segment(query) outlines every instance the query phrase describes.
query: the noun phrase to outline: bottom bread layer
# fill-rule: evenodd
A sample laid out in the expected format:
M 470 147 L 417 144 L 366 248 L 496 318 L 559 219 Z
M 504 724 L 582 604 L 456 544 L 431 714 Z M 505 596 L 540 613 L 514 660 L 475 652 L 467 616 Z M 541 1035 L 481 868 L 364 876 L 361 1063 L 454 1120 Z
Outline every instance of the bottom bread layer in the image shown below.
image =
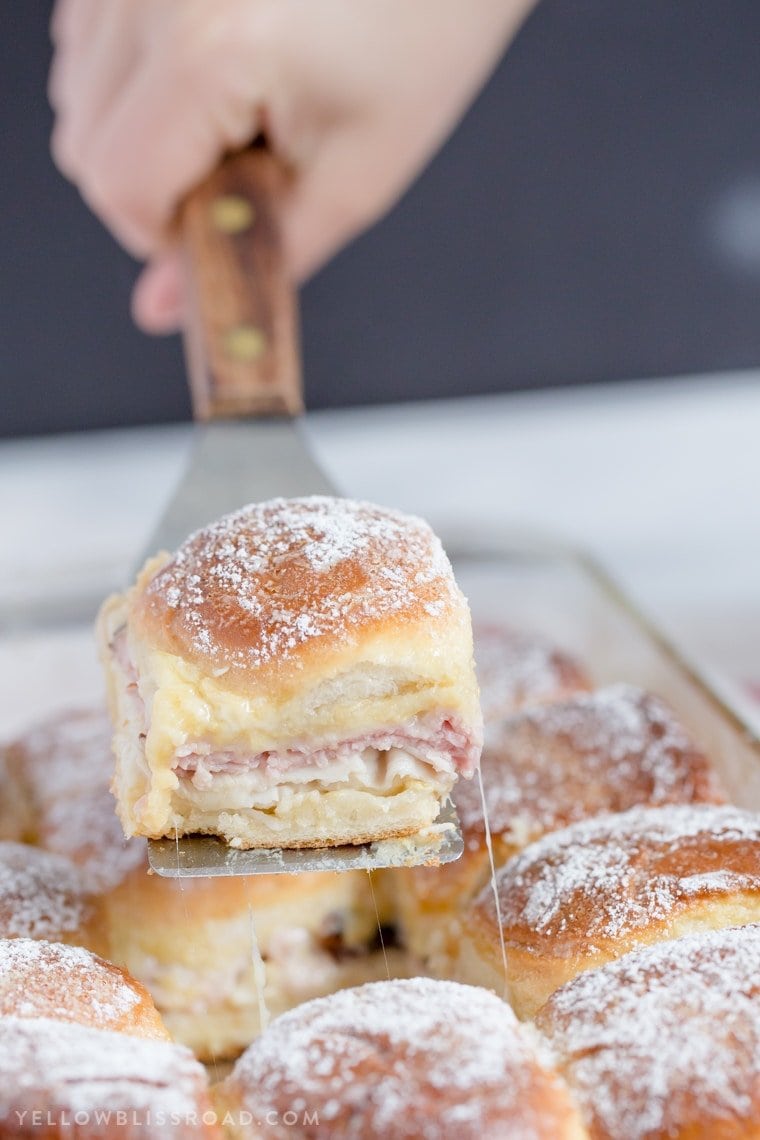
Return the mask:
M 407 779 L 393 792 L 379 793 L 353 788 L 294 792 L 269 810 L 250 809 L 231 812 L 206 811 L 186 802 L 179 804 L 174 798 L 171 820 L 171 834 L 204 834 L 219 835 L 232 847 L 240 849 L 286 846 L 308 848 L 370 842 L 374 840 L 412 835 L 430 826 L 438 816 L 441 806 L 441 785 Z

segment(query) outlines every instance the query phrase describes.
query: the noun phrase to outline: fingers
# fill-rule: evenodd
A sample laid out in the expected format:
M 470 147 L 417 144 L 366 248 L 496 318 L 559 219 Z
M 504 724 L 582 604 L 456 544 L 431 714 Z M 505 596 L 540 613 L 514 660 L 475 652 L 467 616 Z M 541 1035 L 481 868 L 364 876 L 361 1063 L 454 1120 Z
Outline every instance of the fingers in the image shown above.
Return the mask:
M 240 37 L 230 9 L 228 20 L 211 20 L 208 5 L 193 5 L 187 0 L 187 7 L 149 8 L 141 43 L 137 37 L 130 48 L 120 43 L 120 21 L 115 20 L 99 31 L 94 59 L 71 85 L 71 94 L 66 95 L 53 141 L 55 157 L 64 171 L 78 183 L 82 196 L 134 256 L 147 257 L 164 244 L 166 232 L 181 198 L 214 166 L 226 149 L 243 146 L 256 134 L 260 120 L 259 71 L 250 51 L 237 50 Z M 114 0 L 119 10 L 122 3 L 135 5 L 140 0 Z M 74 110 L 67 115 L 65 99 L 72 98 Z M 161 23 L 157 14 L 168 11 L 173 15 Z
M 109 4 L 102 7 L 100 18 L 94 21 L 87 36 L 86 51 L 72 52 L 75 62 L 66 64 L 67 52 L 59 52 L 62 62 L 57 72 L 51 72 L 50 93 L 59 116 L 51 145 L 59 165 L 66 172 L 77 172 L 85 163 L 89 145 L 100 123 L 105 121 L 115 100 L 126 85 L 139 56 L 133 21 L 124 9 L 125 0 L 109 0 Z
M 312 274 L 351 236 L 364 227 L 365 218 L 357 212 L 351 189 L 352 173 L 346 159 L 353 159 L 355 152 L 351 140 L 346 138 L 337 146 L 326 146 L 314 159 L 308 178 L 303 182 L 296 182 L 286 195 L 282 204 L 283 237 L 287 262 L 296 281 L 302 281 Z M 175 332 L 181 327 L 185 314 L 185 291 L 181 257 L 177 250 L 169 249 L 153 257 L 136 282 L 132 296 L 132 317 L 145 333 L 161 335 Z M 343 195 L 335 194 L 335 175 L 342 179 Z
M 57 48 L 69 44 L 73 41 L 78 41 L 87 36 L 97 16 L 98 11 L 102 9 L 102 0 L 56 0 L 50 23 L 50 33 L 52 41 Z
M 50 30 L 57 48 L 49 92 L 58 116 L 53 145 L 58 164 L 78 186 L 84 198 L 132 255 L 154 259 L 134 291 L 134 316 L 145 329 L 162 332 L 175 325 L 183 306 L 177 261 L 165 253 L 171 223 L 181 199 L 211 171 L 225 151 L 247 144 L 264 125 L 271 145 L 292 175 L 282 206 L 287 259 L 295 278 L 304 280 L 345 243 L 383 213 L 407 186 L 463 110 L 531 0 L 483 0 L 471 6 L 464 0 L 384 0 L 360 6 L 350 0 L 156 0 L 58 0 Z
M 145 332 L 155 334 L 167 334 L 177 331 L 182 322 L 184 313 L 184 292 L 179 255 L 174 251 L 169 251 L 153 259 L 140 276 L 135 286 L 132 297 L 132 316 L 138 326 Z
M 59 51 L 49 87 L 59 115 L 52 146 L 59 165 L 78 186 L 86 201 L 133 256 L 152 257 L 166 246 L 167 231 L 181 198 L 211 170 L 225 151 L 246 144 L 265 123 L 277 154 L 294 170 L 292 198 L 284 204 L 286 245 L 294 275 L 304 278 L 362 226 L 376 208 L 377 188 L 362 170 L 361 149 L 351 156 L 350 128 L 361 127 L 362 71 L 352 53 L 338 53 L 337 67 L 331 64 L 346 10 L 337 3 L 331 20 L 317 20 L 314 28 L 299 31 L 285 7 L 240 0 L 161 0 L 59 0 L 51 29 Z M 176 319 L 176 275 L 159 260 L 135 292 L 135 313 L 141 325 L 161 330 Z
M 302 282 L 311 276 L 341 248 L 383 214 L 395 199 L 407 177 L 407 167 L 394 165 L 387 160 L 388 153 L 393 154 L 393 140 L 389 150 L 362 119 L 343 129 L 333 131 L 324 137 L 322 144 L 312 155 L 308 167 L 301 170 L 284 197 L 282 214 L 286 259 L 295 281 Z
M 67 102 L 77 67 L 81 45 L 89 42 L 91 32 L 97 22 L 99 10 L 103 9 L 98 0 L 57 0 L 51 17 L 50 34 L 55 50 L 48 82 L 48 97 L 54 110 L 60 111 Z

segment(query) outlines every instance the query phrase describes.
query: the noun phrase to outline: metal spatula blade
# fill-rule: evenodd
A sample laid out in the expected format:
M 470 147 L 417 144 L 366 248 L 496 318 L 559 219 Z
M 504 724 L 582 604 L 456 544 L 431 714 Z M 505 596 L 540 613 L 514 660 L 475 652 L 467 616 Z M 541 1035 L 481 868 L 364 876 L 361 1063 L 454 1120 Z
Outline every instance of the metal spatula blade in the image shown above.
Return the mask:
M 310 454 L 295 418 L 303 409 L 298 346 L 296 297 L 286 271 L 276 205 L 284 175 L 272 156 L 260 147 L 226 158 L 214 174 L 189 197 L 179 217 L 189 299 L 185 341 L 195 418 L 201 422 L 186 472 L 146 550 L 145 557 L 161 550 L 173 551 L 191 532 L 248 503 L 278 497 L 335 493 L 331 485 Z M 200 837 L 148 841 L 150 868 L 159 874 L 173 876 L 218 876 L 350 870 L 449 861 L 461 855 L 462 842 L 453 808 L 449 805 L 430 829 L 411 839 L 389 840 L 352 847 L 237 851 L 216 839 Z
M 433 826 L 408 838 L 381 840 L 369 844 L 324 848 L 300 849 L 263 849 L 237 850 L 212 837 L 199 836 L 177 841 L 169 839 L 149 841 L 149 862 L 152 870 L 165 878 L 205 877 L 349 870 L 372 870 L 384 868 L 446 863 L 458 859 L 463 851 L 463 841 L 454 807 L 449 799 Z
M 337 492 L 310 453 L 298 421 L 287 416 L 244 420 L 219 420 L 197 427 L 197 433 L 185 473 L 138 563 L 138 569 L 149 556 L 162 549 L 172 551 L 195 530 L 246 504 L 281 496 L 286 497 L 320 494 L 332 495 Z

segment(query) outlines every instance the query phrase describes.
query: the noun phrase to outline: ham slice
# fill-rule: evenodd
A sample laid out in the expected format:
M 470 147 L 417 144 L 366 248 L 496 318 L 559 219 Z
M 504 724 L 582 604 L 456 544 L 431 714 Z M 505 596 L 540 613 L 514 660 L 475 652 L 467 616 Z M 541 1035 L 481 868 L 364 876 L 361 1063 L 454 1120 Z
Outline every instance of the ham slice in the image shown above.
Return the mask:
M 472 776 L 476 768 L 480 751 L 479 744 L 450 716 L 417 718 L 402 728 L 375 731 L 358 738 L 323 745 L 316 748 L 307 742 L 286 749 L 261 752 L 257 754 L 235 749 L 218 750 L 198 742 L 181 747 L 177 752 L 174 770 L 191 779 L 198 787 L 209 786 L 215 775 L 231 776 L 253 771 L 278 782 L 289 773 L 302 772 L 307 767 L 314 770 L 314 778 L 319 778 L 320 770 L 338 765 L 349 767 L 369 750 L 376 754 L 399 751 L 439 772 L 458 773 L 466 778 Z
M 479 761 L 481 741 L 468 732 L 458 718 L 442 713 L 417 717 L 404 725 L 380 729 L 349 740 L 322 741 L 317 746 L 311 741 L 291 742 L 287 748 L 253 753 L 243 748 L 232 747 L 221 750 L 204 741 L 192 741 L 177 749 L 173 769 L 180 778 L 189 781 L 200 791 L 211 787 L 216 777 L 250 776 L 258 786 L 287 783 L 289 778 L 298 783 L 306 779 L 341 778 L 340 769 L 346 774 L 374 768 L 378 759 L 395 759 L 394 769 L 405 756 L 411 767 L 428 766 L 432 774 L 449 776 L 449 785 L 455 774 L 468 778 L 474 774 Z M 112 640 L 111 648 L 123 674 L 133 721 L 141 726 L 142 734 L 149 730 L 149 717 L 138 687 L 137 673 L 128 649 L 125 630 L 121 629 Z

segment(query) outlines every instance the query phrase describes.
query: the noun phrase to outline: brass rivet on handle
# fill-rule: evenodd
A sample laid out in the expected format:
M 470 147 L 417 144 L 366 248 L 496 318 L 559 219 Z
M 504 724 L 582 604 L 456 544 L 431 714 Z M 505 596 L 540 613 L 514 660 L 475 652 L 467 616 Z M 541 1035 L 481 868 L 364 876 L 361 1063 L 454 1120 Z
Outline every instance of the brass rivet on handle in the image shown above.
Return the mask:
M 221 196 L 213 200 L 210 207 L 212 224 L 219 231 L 226 234 L 238 234 L 251 226 L 255 217 L 255 212 L 251 202 L 239 195 L 230 194 Z
M 224 336 L 223 341 L 225 352 L 235 360 L 243 362 L 250 362 L 260 358 L 267 349 L 267 341 L 265 335 L 260 329 L 252 325 L 239 325 L 229 330 Z

